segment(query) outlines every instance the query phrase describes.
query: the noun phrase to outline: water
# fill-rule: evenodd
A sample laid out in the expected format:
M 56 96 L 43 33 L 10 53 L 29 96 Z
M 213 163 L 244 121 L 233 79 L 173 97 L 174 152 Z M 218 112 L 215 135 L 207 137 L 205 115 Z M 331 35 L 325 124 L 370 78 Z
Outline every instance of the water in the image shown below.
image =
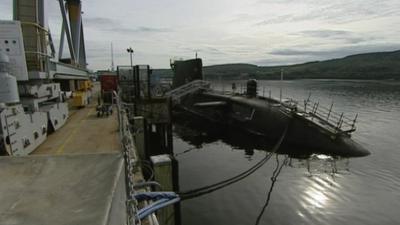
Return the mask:
M 261 224 L 400 224 L 400 81 L 353 81 L 331 80 L 298 80 L 294 81 L 259 81 L 259 95 L 265 86 L 265 96 L 271 90 L 273 96 L 279 98 L 279 87 L 282 86 L 283 94 L 301 100 L 306 99 L 311 91 L 311 98 L 327 106 L 334 102 L 334 109 L 351 117 L 359 113 L 357 130 L 352 137 L 364 145 L 373 154 L 364 158 L 335 159 L 321 155 L 313 155 L 307 159 L 291 159 L 283 166 L 274 184 L 271 178 L 276 170 L 284 163 L 285 155 L 274 156 L 262 167 L 250 176 L 225 188 L 200 197 L 182 202 L 182 224 L 198 225 L 242 224 L 256 224 L 258 217 Z M 179 164 L 180 190 L 187 190 L 214 183 L 231 177 L 249 168 L 265 156 L 266 152 L 256 145 L 250 147 L 254 141 L 249 137 L 249 146 L 237 144 L 229 140 L 247 140 L 246 135 L 241 135 L 218 138 L 216 134 L 197 130 L 182 130 L 177 126 L 173 143 Z M 228 90 L 231 86 L 231 82 L 213 84 L 218 88 Z M 237 86 L 241 85 L 236 80 Z

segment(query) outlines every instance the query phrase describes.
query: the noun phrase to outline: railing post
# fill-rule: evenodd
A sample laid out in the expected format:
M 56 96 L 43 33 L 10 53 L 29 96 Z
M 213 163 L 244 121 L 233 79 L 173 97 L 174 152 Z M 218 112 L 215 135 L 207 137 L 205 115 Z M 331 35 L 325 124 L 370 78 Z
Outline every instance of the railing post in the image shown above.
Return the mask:
M 316 107 L 316 103 L 314 103 L 313 107 L 311 111 L 312 112 L 310 112 L 312 117 L 311 118 L 312 121 L 315 115 L 314 114 L 314 110 Z
M 316 107 L 314 113 L 315 115 L 317 113 L 319 105 L 319 102 L 317 102 Z
M 307 106 L 310 101 L 311 93 L 311 91 L 308 96 L 307 100 L 304 101 L 304 111 L 307 112 Z
M 353 121 L 352 127 L 352 131 L 355 127 L 355 124 L 358 117 L 358 113 L 357 113 Z
M 315 114 L 318 108 L 319 104 L 319 102 L 316 103 L 315 102 L 312 110 L 312 114 Z
M 332 103 L 329 110 L 327 117 L 327 121 L 329 121 L 329 118 L 334 104 L 332 101 Z
M 337 129 L 340 129 L 342 124 L 343 114 L 342 112 L 341 115 L 337 124 Z
M 307 97 L 307 102 L 309 102 L 311 97 L 311 93 L 310 91 L 308 98 Z

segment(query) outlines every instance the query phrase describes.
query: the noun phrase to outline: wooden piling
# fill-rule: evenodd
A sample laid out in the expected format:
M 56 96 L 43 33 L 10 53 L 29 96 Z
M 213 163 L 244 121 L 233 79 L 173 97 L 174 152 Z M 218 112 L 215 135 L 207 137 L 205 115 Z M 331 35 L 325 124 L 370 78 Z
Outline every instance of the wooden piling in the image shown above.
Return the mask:
M 140 159 L 145 159 L 146 153 L 145 128 L 146 126 L 144 117 L 140 116 L 136 116 L 138 117 L 134 117 L 134 122 L 135 138 L 135 142 L 138 154 Z

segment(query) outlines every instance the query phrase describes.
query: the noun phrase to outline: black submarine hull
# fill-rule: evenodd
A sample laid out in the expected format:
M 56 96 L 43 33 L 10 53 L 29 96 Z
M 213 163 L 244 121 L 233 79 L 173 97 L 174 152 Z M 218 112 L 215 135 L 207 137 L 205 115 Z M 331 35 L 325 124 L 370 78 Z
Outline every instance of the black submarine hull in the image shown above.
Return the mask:
M 350 134 L 335 132 L 310 120 L 303 112 L 282 106 L 280 102 L 276 100 L 257 96 L 250 98 L 243 95 L 232 95 L 222 94 L 212 91 L 204 91 L 186 96 L 181 102 L 180 107 L 186 111 L 197 115 L 214 122 L 234 127 L 236 129 L 242 129 L 255 134 L 263 136 L 270 139 L 279 139 L 283 134 L 286 128 L 288 128 L 285 138 L 285 142 L 300 149 L 305 149 L 329 155 L 348 157 L 360 157 L 369 155 L 370 152 L 351 138 Z

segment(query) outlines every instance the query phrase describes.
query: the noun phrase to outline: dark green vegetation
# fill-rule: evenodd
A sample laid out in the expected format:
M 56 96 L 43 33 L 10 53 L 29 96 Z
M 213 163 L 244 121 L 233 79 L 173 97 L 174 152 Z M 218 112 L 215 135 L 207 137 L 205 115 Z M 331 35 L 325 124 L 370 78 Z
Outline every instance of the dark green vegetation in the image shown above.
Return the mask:
M 206 66 L 202 69 L 205 79 L 246 79 L 250 78 L 263 79 L 280 79 L 281 68 L 284 72 L 284 79 L 301 79 L 305 78 L 314 79 L 400 79 L 400 51 L 382 52 L 353 55 L 342 58 L 323 61 L 318 61 L 286 66 L 260 66 L 249 64 L 229 64 Z M 173 74 L 170 69 L 156 69 L 154 73 L 170 78 Z

